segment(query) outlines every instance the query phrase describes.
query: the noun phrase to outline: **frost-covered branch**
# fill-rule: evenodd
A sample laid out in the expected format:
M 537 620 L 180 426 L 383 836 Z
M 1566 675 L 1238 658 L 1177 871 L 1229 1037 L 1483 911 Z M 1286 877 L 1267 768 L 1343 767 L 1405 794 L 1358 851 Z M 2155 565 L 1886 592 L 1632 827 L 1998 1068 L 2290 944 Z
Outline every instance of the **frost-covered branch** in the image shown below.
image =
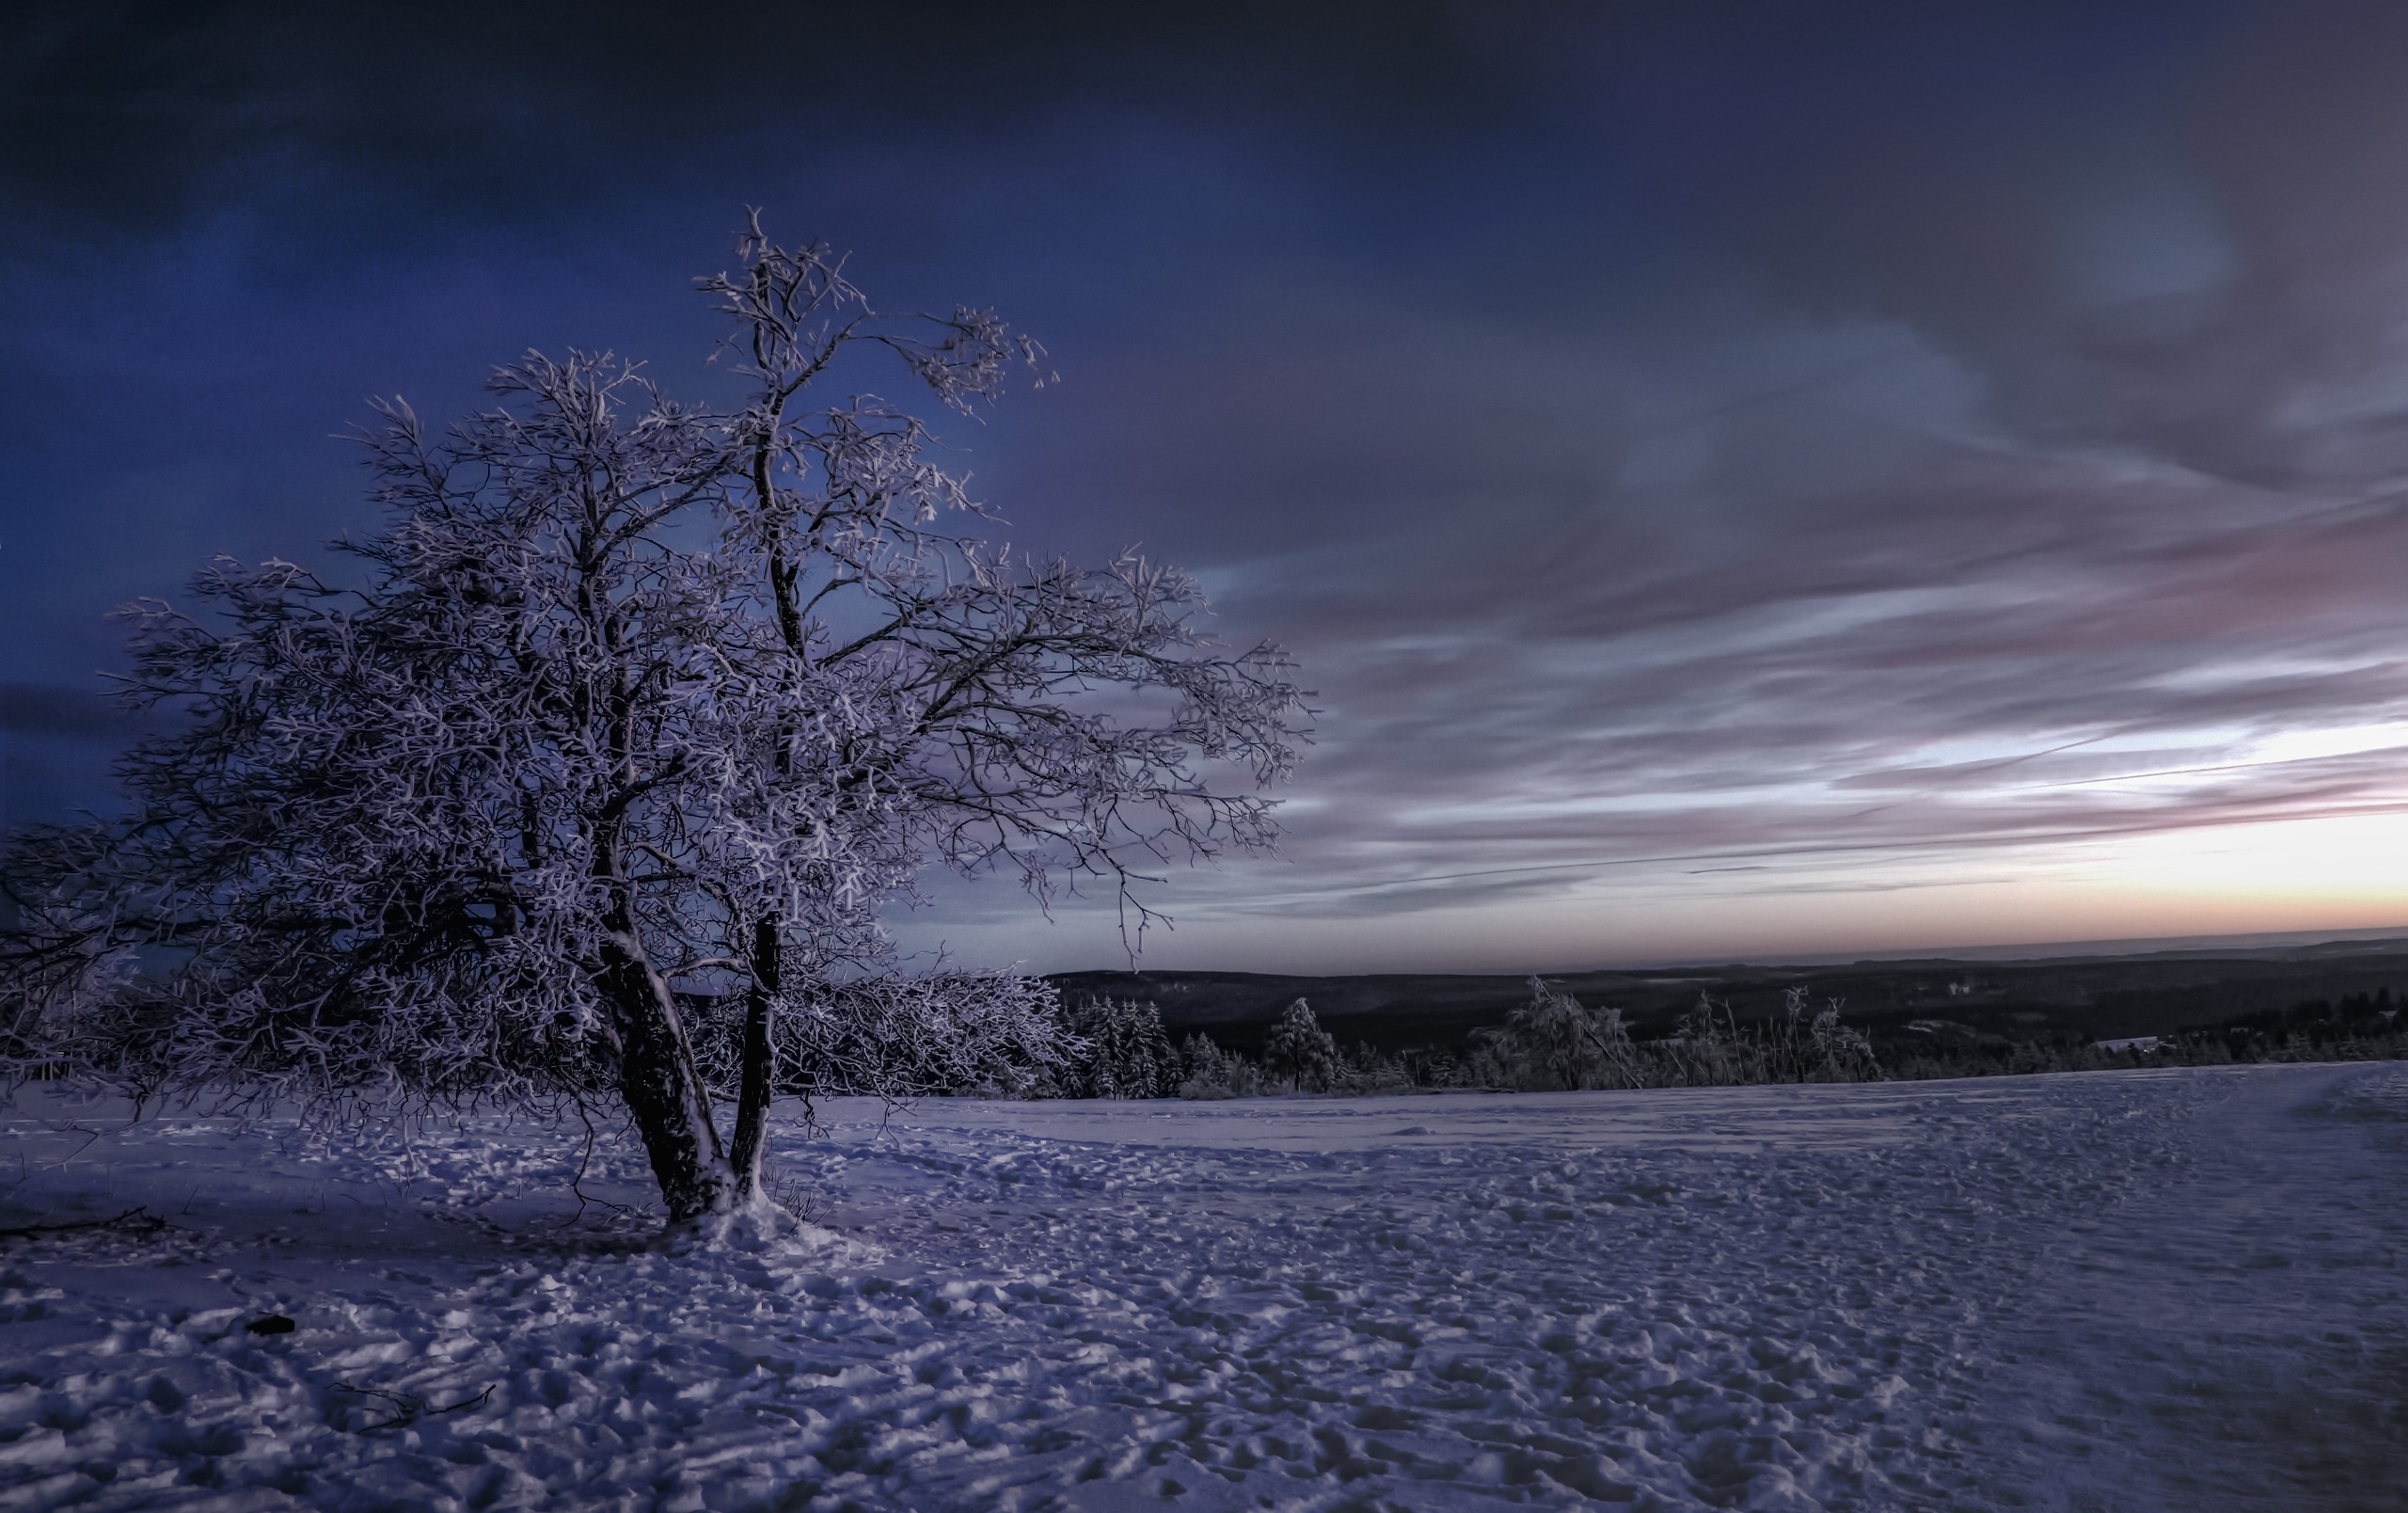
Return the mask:
M 134 654 L 121 696 L 185 717 L 119 763 L 130 807 L 118 820 L 18 836 L 0 869 L 17 923 L 0 941 L 0 1058 L 18 1075 L 105 1076 L 137 1092 L 205 1087 L 319 1099 L 620 1099 L 642 1134 L 673 1218 L 718 1210 L 757 1192 L 761 1123 L 776 1088 L 894 1091 L 1019 1086 L 1053 1065 L 1051 999 L 1013 976 L 900 975 L 879 920 L 930 865 L 1013 871 L 1043 903 L 1084 876 L 1108 877 L 1127 900 L 1143 866 L 1269 845 L 1276 825 L 1259 788 L 1289 772 L 1304 700 L 1275 647 L 1226 653 L 1194 627 L 1204 602 L 1192 579 L 1130 556 L 1095 569 L 1020 559 L 954 530 L 983 516 L 916 419 L 871 398 L 810 408 L 803 396 L 850 352 L 894 359 L 947 409 L 970 412 L 1043 354 L 983 310 L 893 318 L 876 310 L 826 248 L 774 246 L 754 217 L 738 247 L 742 271 L 706 280 L 754 392 L 731 412 L 685 406 L 610 354 L 528 355 L 492 375 L 493 406 L 436 438 L 398 400 L 360 437 L 386 529 L 336 549 L 347 575 L 219 560 L 195 578 L 189 610 L 146 601 L 124 612 Z M 737 1098 L 733 1143 L 716 1126 L 713 1095 Z M 672 979 L 712 987 L 709 999 L 680 996 Z

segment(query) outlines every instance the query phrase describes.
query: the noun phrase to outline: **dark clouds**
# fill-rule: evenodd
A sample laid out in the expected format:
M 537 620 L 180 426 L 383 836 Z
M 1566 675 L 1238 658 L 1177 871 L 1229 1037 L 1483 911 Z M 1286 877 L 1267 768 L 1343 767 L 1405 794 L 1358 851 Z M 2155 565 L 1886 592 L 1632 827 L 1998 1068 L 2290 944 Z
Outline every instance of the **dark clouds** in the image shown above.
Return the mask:
M 1327 712 L 1295 802 L 1289 861 L 1178 877 L 1179 958 L 1199 964 L 1555 964 L 1833 935 L 1834 946 L 2057 936 L 2077 872 L 2258 824 L 2353 823 L 2400 810 L 2408 706 L 2401 470 L 2408 461 L 2408 23 L 2386 5 L 1826 5 L 768 8 L 700 24 L 611 8 L 95 7 L 25 13 L 0 84 L 0 580 L 10 635 L 0 677 L 59 691 L 108 653 L 98 612 L 218 550 L 291 552 L 363 520 L 334 432 L 372 390 L 456 410 L 483 365 L 528 344 L 618 344 L 684 385 L 710 338 L 681 285 L 721 261 L 737 203 L 856 247 L 864 279 L 900 302 L 995 301 L 1048 340 L 1068 382 L 955 438 L 1023 544 L 1101 552 L 1132 543 L 1205 572 L 1231 634 L 1276 633 L 1303 656 Z M 1091 932 L 1024 941 L 1009 900 L 948 888 L 932 929 L 1058 965 L 1102 948 Z M 24 813 L 58 798 L 12 756 L 9 802 Z M 2190 929 L 2139 906 L 2091 933 Z M 1858 911 L 1764 922 L 1814 894 Z
M 1017 135 L 1048 115 L 1082 109 L 1210 118 L 1216 126 L 1261 110 L 1310 117 L 1335 137 L 1410 135 L 1491 105 L 1496 88 L 1466 68 L 1448 8 L 1420 4 L 1177 7 L 778 4 L 705 19 L 648 6 L 437 4 L 338 8 L 306 4 L 85 4 L 17 8 L 0 119 L 0 166 L 22 211 L 48 209 L 66 221 L 164 231 L 242 205 L 322 235 L 339 218 L 391 233 L 452 231 L 464 222 L 542 223 L 600 201 L 638 205 L 670 180 L 757 180 L 768 162 L 867 156 L 929 136 L 974 152 L 980 138 Z

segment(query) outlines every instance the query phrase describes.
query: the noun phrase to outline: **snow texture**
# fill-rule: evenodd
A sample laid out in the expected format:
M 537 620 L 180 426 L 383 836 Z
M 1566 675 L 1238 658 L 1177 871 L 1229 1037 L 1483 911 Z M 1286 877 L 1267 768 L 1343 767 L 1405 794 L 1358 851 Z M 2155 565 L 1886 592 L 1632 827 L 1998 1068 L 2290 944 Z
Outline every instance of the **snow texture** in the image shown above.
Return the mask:
M 92 1227 L 0 1242 L 0 1504 L 14 1508 L 1239 1509 L 1740 1508 L 2384 1509 L 2408 1507 L 2408 1068 L 2380 1065 L 2166 1070 L 1944 1083 L 1196 1104 L 927 1102 L 883 1123 L 875 1105 L 838 1104 L 826 1139 L 781 1126 L 773 1157 L 820 1208 L 796 1235 L 647 1242 L 653 1218 L 567 1194 L 584 1131 L 483 1121 L 377 1150 L 314 1146 L 289 1127 L 165 1115 L 125 1129 L 93 1107 L 23 1106 L 0 1152 L 8 1225 L 72 1222 L 146 1206 L 173 1228 Z M 642 1152 L 605 1134 L 583 1190 L 622 1204 L 643 1199 Z

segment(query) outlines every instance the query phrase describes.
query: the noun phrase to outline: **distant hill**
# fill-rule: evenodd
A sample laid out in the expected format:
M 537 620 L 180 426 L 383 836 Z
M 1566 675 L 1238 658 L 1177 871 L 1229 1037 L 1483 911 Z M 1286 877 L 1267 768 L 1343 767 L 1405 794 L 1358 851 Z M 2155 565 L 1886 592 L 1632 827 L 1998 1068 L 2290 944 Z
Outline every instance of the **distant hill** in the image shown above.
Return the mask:
M 2247 948 L 2197 948 L 2020 960 L 1938 958 L 1792 965 L 1734 964 L 1570 973 L 1548 978 L 1592 1007 L 1620 1006 L 1642 1035 L 1661 1032 L 1703 992 L 1729 1001 L 1743 1021 L 1779 1012 L 1784 989 L 1803 985 L 1818 1009 L 1830 997 L 1843 998 L 1847 1021 L 1884 1039 L 1932 1032 L 1909 1026 L 1947 1026 L 1946 1033 L 2012 1040 L 2087 1040 L 2149 1035 L 2309 1001 L 2384 992 L 2408 997 L 2408 939 L 2395 937 Z M 1198 1029 L 1229 1047 L 1254 1050 L 1287 1004 L 1302 996 L 1341 1042 L 1367 1041 L 1384 1050 L 1457 1046 L 1475 1029 L 1497 1024 L 1529 995 L 1526 977 L 1497 975 L 1380 975 L 1315 977 L 1241 973 L 1097 971 L 1058 974 L 1051 979 L 1068 997 L 1106 996 L 1153 1001 L 1175 1038 Z

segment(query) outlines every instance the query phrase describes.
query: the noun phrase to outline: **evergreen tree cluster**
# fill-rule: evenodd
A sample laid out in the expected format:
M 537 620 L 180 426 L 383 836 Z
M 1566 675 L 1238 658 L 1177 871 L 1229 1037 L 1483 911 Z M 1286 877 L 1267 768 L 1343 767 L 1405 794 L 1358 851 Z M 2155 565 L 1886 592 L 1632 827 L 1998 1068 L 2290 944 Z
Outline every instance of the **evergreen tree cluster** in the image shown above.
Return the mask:
M 1168 1038 L 1155 1004 L 1107 998 L 1088 998 L 1064 1011 L 1064 1025 L 1074 1047 L 1054 1084 L 1059 1096 L 1073 1098 L 1144 1099 L 1176 1095 L 1183 1079 L 1182 1059 Z

